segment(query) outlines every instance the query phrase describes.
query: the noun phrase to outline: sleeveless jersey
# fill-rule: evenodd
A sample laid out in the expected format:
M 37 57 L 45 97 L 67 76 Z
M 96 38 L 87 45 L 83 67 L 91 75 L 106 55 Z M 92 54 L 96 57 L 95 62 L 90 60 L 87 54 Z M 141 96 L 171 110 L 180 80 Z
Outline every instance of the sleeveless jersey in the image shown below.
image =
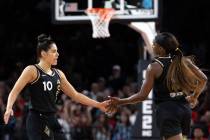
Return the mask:
M 40 66 L 36 65 L 35 66 L 37 70 L 37 77 L 35 81 L 34 81 L 29 85 L 28 86 L 30 94 L 29 109 L 45 113 L 55 113 L 56 111 L 56 103 L 60 90 L 60 78 L 59 73 L 56 69 L 52 68 L 52 75 L 50 75 L 44 72 Z
M 182 92 L 170 92 L 168 88 L 167 87 L 166 78 L 169 67 L 171 63 L 171 58 L 169 57 L 160 57 L 155 59 L 154 58 L 154 62 L 156 62 L 160 64 L 163 69 L 163 71 L 159 78 L 156 79 L 154 83 L 153 91 L 154 95 L 153 94 L 153 99 L 156 104 L 158 104 L 162 102 L 169 101 L 176 101 L 186 103 L 185 96 Z

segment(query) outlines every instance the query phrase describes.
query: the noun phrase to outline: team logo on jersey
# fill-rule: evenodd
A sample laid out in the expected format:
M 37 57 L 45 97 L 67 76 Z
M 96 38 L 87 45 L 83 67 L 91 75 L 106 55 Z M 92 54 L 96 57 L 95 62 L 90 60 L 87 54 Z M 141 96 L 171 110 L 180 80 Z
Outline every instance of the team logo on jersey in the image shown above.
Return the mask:
M 50 136 L 50 129 L 46 126 L 45 125 L 44 133 L 48 136 Z

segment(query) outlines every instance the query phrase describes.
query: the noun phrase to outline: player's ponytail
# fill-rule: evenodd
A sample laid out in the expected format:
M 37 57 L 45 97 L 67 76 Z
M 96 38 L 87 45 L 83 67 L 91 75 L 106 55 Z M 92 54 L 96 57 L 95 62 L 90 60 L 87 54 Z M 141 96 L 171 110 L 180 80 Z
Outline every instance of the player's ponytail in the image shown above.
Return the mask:
M 186 62 L 187 60 L 189 61 L 193 61 L 187 57 L 183 56 L 183 54 L 179 47 L 180 47 L 179 43 L 175 37 L 175 36 L 170 33 L 161 33 L 157 35 L 154 40 L 154 43 L 156 43 L 163 48 L 168 55 L 170 55 L 171 59 L 171 63 L 168 70 L 166 78 L 166 81 L 168 89 L 172 92 L 184 91 L 186 93 L 192 92 L 194 88 L 195 90 L 196 85 L 195 82 L 196 77 L 189 67 L 188 66 Z

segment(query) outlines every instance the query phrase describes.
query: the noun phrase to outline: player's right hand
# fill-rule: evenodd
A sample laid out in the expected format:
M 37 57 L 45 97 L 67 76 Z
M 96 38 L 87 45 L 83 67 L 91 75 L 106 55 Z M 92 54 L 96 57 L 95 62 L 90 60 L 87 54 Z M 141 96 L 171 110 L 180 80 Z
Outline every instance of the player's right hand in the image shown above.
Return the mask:
M 120 103 L 120 98 L 116 97 L 114 97 L 108 96 L 109 101 L 108 99 L 108 105 L 106 107 L 108 115 L 109 114 L 115 114 L 116 113 Z
M 11 109 L 7 109 L 4 115 L 4 120 L 5 124 L 9 124 L 8 123 L 10 116 L 13 116 L 14 114 L 13 110 Z

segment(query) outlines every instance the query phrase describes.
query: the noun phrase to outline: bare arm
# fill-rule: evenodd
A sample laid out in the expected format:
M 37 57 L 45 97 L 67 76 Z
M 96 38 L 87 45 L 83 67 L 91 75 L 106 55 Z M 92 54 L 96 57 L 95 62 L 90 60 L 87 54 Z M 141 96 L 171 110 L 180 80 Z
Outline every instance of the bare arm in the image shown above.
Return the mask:
M 204 89 L 206 85 L 208 79 L 206 75 L 195 65 L 188 59 L 186 61 L 188 66 L 192 71 L 196 77 L 197 81 L 197 87 L 194 91 L 194 97 L 197 98 L 198 98 L 201 93 Z
M 4 120 L 7 125 L 10 115 L 14 114 L 13 113 L 12 108 L 15 101 L 16 101 L 17 97 L 25 86 L 26 86 L 26 84 L 33 81 L 36 77 L 36 70 L 34 66 L 27 66 L 23 71 L 22 73 L 16 82 L 14 86 L 9 95 L 7 103 L 6 111 L 4 116 Z
M 145 81 L 144 81 L 140 91 L 137 93 L 127 98 L 121 99 L 120 100 L 118 104 L 118 105 L 129 104 L 134 104 L 142 101 L 146 99 L 150 92 L 153 87 L 154 81 L 154 80 L 156 76 L 155 74 L 157 74 L 157 69 L 155 65 L 158 65 L 153 63 L 149 65 L 146 71 L 146 74 Z
M 76 91 L 72 85 L 70 84 L 66 78 L 66 77 L 63 72 L 59 70 L 59 72 L 61 76 L 61 89 L 66 95 L 70 97 L 74 100 L 82 104 L 89 106 L 95 107 L 101 109 L 103 111 L 105 111 L 105 107 L 101 104 L 98 102 L 89 98 L 86 96 Z

